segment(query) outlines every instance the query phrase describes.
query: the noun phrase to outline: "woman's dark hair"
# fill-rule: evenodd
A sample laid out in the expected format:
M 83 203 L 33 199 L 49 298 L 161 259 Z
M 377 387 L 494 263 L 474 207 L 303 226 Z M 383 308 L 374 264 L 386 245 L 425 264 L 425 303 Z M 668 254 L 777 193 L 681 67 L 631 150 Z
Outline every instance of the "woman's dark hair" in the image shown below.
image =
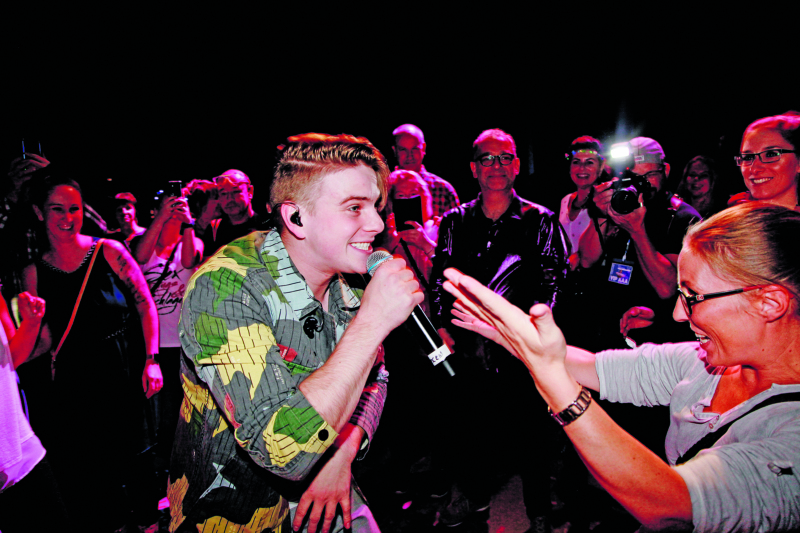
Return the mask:
M 34 172 L 26 184 L 27 192 L 26 197 L 31 205 L 36 205 L 39 209 L 43 210 L 48 197 L 55 188 L 62 185 L 73 187 L 77 190 L 83 199 L 82 189 L 76 181 L 64 174 L 52 170 L 50 165 Z
M 566 156 L 569 161 L 575 153 L 581 150 L 588 150 L 597 152 L 598 155 L 601 161 L 605 161 L 604 149 L 602 143 L 596 138 L 589 136 L 581 136 L 572 141 L 572 143 Z
M 760 127 L 774 129 L 795 149 L 800 149 L 800 112 L 791 110 L 776 116 L 765 117 L 754 122 L 748 126 L 743 135 L 742 144 L 745 138 L 750 131 Z
M 687 186 L 687 177 L 690 169 L 693 164 L 698 162 L 703 164 L 709 169 L 709 180 L 710 184 L 709 191 L 709 197 L 714 198 L 715 189 L 717 182 L 718 175 L 717 170 L 717 166 L 715 160 L 710 157 L 703 155 L 697 155 L 688 161 L 688 162 L 684 168 L 681 181 L 678 186 L 676 193 L 680 197 L 685 199 L 689 197 Z
M 49 240 L 44 232 L 44 224 L 36 218 L 30 206 L 34 205 L 43 212 L 46 201 L 55 188 L 62 185 L 72 187 L 77 190 L 81 197 L 81 201 L 83 204 L 83 195 L 80 185 L 74 180 L 59 172 L 54 172 L 51 165 L 33 172 L 31 177 L 26 183 L 23 190 L 23 200 L 28 207 L 27 227 L 35 229 L 34 243 L 28 245 L 38 250 L 38 254 L 44 253 L 49 247 Z

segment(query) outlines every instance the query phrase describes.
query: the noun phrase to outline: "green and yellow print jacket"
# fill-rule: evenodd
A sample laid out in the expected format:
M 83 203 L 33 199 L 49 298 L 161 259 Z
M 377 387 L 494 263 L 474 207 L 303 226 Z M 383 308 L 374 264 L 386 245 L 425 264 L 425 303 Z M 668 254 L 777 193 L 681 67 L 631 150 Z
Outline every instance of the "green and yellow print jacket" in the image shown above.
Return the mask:
M 216 532 L 289 531 L 288 500 L 298 500 L 313 477 L 315 464 L 337 438 L 335 430 L 324 421 L 300 391 L 299 383 L 324 364 L 357 311 L 363 291 L 349 287 L 342 279 L 334 279 L 329 288 L 329 308 L 324 311 L 295 267 L 276 231 L 252 233 L 222 248 L 197 270 L 188 285 L 182 308 L 179 334 L 183 351 L 181 377 L 184 395 L 172 456 L 168 493 L 171 517 L 170 531 Z M 350 422 L 361 426 L 371 441 L 385 401 L 387 375 L 381 363 L 374 368 Z

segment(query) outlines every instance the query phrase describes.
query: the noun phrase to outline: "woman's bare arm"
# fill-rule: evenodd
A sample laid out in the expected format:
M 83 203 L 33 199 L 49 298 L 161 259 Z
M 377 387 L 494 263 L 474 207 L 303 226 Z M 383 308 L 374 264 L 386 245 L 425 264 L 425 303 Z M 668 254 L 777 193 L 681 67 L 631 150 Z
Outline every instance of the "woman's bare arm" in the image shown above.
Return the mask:
M 50 350 L 52 346 L 52 335 L 48 324 L 45 321 L 41 326 L 35 347 L 30 355 L 25 361 L 31 360 Z M 35 264 L 30 264 L 23 269 L 22 276 L 22 282 L 23 290 L 34 296 L 38 296 L 38 276 Z
M 652 529 L 690 530 L 692 523 L 692 505 L 687 485 L 677 472 L 621 428 L 595 403 L 591 403 L 583 414 L 563 428 L 584 462 L 601 485 L 645 526 Z M 538 304 L 531 308 L 530 314 L 524 312 L 473 279 L 449 268 L 445 273 L 448 280 L 443 287 L 456 297 L 462 309 L 493 327 L 530 371 L 539 393 L 555 413 L 564 410 L 577 398 L 582 386 L 575 380 L 592 382 L 597 379 L 591 353 L 576 349 L 568 350 L 563 335 L 553 320 L 552 313 L 546 305 Z
M 163 384 L 163 380 L 154 358 L 159 350 L 159 325 L 156 307 L 140 268 L 121 243 L 110 240 L 105 240 L 103 248 L 104 256 L 113 270 L 131 292 L 137 310 L 140 316 L 145 339 L 146 358 L 145 371 L 143 378 L 143 387 L 148 397 L 159 391 Z
M 18 297 L 18 302 L 21 319 L 20 328 L 16 329 L 4 299 L 0 297 L 0 321 L 6 333 L 13 362 L 15 368 L 30 359 L 36 345 L 45 309 L 45 301 L 24 291 Z

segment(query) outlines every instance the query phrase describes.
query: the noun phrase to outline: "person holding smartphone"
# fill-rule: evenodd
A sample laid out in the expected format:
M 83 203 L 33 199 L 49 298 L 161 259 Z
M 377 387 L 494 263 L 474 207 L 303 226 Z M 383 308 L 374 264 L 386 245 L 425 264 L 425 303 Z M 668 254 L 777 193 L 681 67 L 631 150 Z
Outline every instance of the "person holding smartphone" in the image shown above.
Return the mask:
M 176 185 L 165 189 L 165 196 L 157 208 L 152 222 L 145 232 L 131 240 L 131 247 L 155 302 L 159 321 L 159 359 L 164 380 L 163 387 L 159 395 L 153 399 L 153 407 L 157 415 L 157 440 L 156 455 L 162 465 L 168 465 L 183 394 L 180 379 L 180 341 L 178 335 L 178 325 L 182 303 L 189 281 L 203 257 L 203 242 L 195 236 L 193 222 L 186 198 L 182 194 L 179 182 L 169 182 Z M 166 487 L 166 476 L 158 486 Z M 157 470 L 165 476 L 164 469 L 159 466 Z
M 413 268 L 423 287 L 430 276 L 432 261 L 438 238 L 438 223 L 441 219 L 433 216 L 432 197 L 428 184 L 417 172 L 405 170 L 395 170 L 388 178 L 389 189 L 386 212 L 386 230 L 382 239 L 382 245 L 393 254 L 401 254 Z M 427 309 L 427 297 L 423 305 Z
M 33 222 L 29 209 L 22 208 L 23 188 L 37 170 L 47 167 L 51 162 L 39 154 L 23 152 L 20 156 L 11 161 L 6 180 L 0 184 L 1 197 L 0 202 L 0 245 L 4 252 L 4 259 L 0 264 L 0 277 L 3 281 L 2 295 L 9 300 L 21 291 L 21 269 L 34 259 L 37 248 L 32 228 Z

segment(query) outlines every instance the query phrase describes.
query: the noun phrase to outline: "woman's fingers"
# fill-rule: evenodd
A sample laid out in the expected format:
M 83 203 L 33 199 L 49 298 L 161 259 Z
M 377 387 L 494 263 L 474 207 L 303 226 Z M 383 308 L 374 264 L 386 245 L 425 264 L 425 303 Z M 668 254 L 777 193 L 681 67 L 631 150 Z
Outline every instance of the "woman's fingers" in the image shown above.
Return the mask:
M 444 285 L 445 289 L 458 298 L 455 307 L 461 315 L 453 313 L 470 326 L 463 326 L 467 329 L 482 330 L 485 326 L 478 328 L 481 321 L 496 329 L 496 334 L 502 337 L 502 342 L 512 353 L 551 357 L 562 357 L 565 351 L 565 344 L 563 335 L 555 323 L 550 308 L 543 304 L 536 304 L 526 313 L 472 278 L 454 269 L 447 269 L 444 274 L 448 280 Z
M 450 288 L 446 282 L 444 288 L 459 299 L 466 310 L 475 317 L 497 328 L 502 331 L 504 326 L 520 320 L 528 322 L 529 318 L 527 314 L 473 278 L 462 273 L 455 269 L 449 268 L 444 273 L 450 283 Z

